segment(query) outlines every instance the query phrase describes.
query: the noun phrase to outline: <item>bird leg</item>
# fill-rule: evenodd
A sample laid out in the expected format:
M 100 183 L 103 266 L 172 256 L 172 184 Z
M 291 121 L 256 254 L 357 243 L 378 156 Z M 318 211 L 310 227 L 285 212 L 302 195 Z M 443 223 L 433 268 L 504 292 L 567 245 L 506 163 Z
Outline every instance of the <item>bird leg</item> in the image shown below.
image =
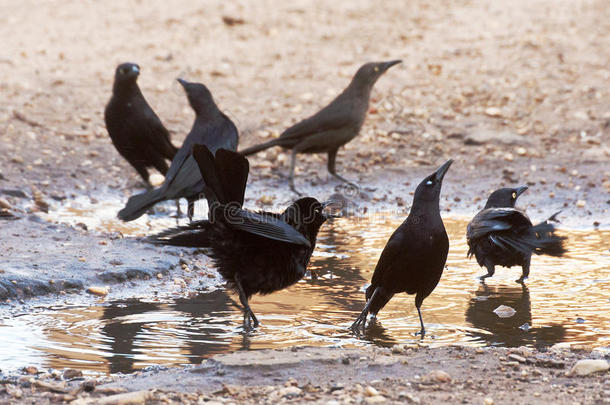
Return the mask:
M 487 274 L 479 277 L 479 278 L 483 283 L 485 279 L 493 276 L 495 272 L 495 268 L 494 264 L 488 261 L 486 261 L 485 264 L 485 266 L 488 272 Z
M 418 305 L 417 309 L 420 321 L 421 327 L 421 328 L 420 332 L 416 332 L 415 335 L 421 335 L 422 339 L 424 337 L 425 333 L 425 329 L 423 320 L 420 308 Z
M 187 209 L 187 215 L 189 219 L 189 222 L 192 222 L 194 214 L 194 206 L 195 200 L 189 199 L 187 199 L 188 204 Z
M 240 301 L 243 307 L 244 317 L 243 324 L 244 330 L 249 330 L 258 327 L 259 323 L 256 317 L 249 306 L 248 299 L 239 280 L 239 277 L 236 273 L 234 280 L 235 285 L 238 291 Z
M 336 157 L 338 152 L 338 148 L 328 152 L 328 162 L 327 167 L 330 174 L 338 179 L 343 182 L 359 190 L 360 186 L 357 184 L 348 180 L 340 175 L 336 173 Z
M 519 279 L 515 280 L 518 283 L 524 284 L 525 279 L 527 279 L 529 275 L 530 268 L 531 256 L 524 258 L 524 261 L 522 267 L 522 275 Z
M 301 197 L 302 193 L 298 191 L 295 187 L 294 182 L 294 175 L 296 160 L 296 156 L 298 152 L 297 146 L 292 149 L 289 177 L 289 183 L 291 191 L 292 191 Z
M 362 312 L 351 326 L 350 329 L 356 331 L 361 324 L 364 331 L 366 324 L 366 318 L 369 312 L 370 307 L 376 295 L 380 288 L 376 288 L 371 297 L 367 302 Z
M 176 199 L 175 202 L 177 212 L 176 216 L 176 220 L 178 223 L 178 220 L 182 215 L 180 204 L 180 203 L 179 199 Z

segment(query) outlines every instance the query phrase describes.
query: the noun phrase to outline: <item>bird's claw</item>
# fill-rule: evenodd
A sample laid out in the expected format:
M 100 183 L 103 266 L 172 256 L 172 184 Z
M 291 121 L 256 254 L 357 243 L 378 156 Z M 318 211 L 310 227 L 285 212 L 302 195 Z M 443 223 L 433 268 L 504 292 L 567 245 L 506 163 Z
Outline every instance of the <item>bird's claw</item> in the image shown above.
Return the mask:
M 303 193 L 296 189 L 294 185 L 292 183 L 290 186 L 290 190 L 296 194 L 300 197 L 304 195 Z
M 359 316 L 350 327 L 350 328 L 354 333 L 358 333 L 361 329 L 364 331 L 366 323 L 366 317 Z
M 255 315 L 254 314 L 250 309 L 248 309 L 244 311 L 244 315 L 243 326 L 244 330 L 248 332 L 251 331 L 259 326 L 259 322 Z
M 426 333 L 425 329 L 421 329 L 420 331 L 416 332 L 415 331 L 415 336 L 421 336 L 422 340 L 423 339 Z

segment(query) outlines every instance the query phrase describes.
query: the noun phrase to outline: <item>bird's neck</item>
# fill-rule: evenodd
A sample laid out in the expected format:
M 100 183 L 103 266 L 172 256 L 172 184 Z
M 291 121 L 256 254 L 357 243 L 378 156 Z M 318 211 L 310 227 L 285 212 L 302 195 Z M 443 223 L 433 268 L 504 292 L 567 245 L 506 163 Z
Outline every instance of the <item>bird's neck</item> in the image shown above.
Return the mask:
M 143 96 L 136 82 L 124 83 L 116 83 L 115 81 L 113 88 L 113 94 L 119 96 L 136 96 L 138 95 Z
M 218 117 L 221 113 L 217 106 L 213 104 L 208 104 L 206 105 L 191 105 L 196 114 L 197 118 L 202 119 L 208 120 L 213 119 Z
M 434 202 L 432 201 L 415 201 L 412 206 L 409 215 L 411 222 L 415 222 L 419 223 L 426 222 L 428 223 L 432 221 L 440 221 L 442 222 L 440 214 L 439 201 Z
M 344 91 L 345 96 L 356 97 L 362 100 L 366 100 L 368 106 L 368 101 L 370 97 L 371 90 L 371 86 L 367 83 L 363 83 L 362 81 L 358 80 L 353 80 Z

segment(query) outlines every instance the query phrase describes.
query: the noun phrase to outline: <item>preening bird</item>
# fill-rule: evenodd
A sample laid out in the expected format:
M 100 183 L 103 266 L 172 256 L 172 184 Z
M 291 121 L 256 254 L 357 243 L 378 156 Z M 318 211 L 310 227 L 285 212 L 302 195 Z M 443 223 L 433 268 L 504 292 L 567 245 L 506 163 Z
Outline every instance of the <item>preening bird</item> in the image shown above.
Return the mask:
M 107 130 L 116 149 L 138 172 L 146 184 L 150 187 L 148 167 L 154 167 L 165 176 L 169 168 L 166 160 L 172 160 L 178 150 L 171 143 L 169 133 L 145 99 L 140 90 L 137 81 L 140 71 L 139 65 L 131 63 L 123 63 L 116 67 L 112 95 L 104 111 L 104 117 Z
M 361 66 L 346 89 L 324 108 L 312 116 L 286 129 L 279 137 L 268 142 L 245 149 L 239 152 L 246 156 L 274 146 L 292 150 L 289 180 L 291 190 L 300 195 L 294 185 L 294 172 L 297 153 L 328 153 L 328 171 L 332 175 L 343 182 L 358 186 L 337 173 L 335 168 L 338 149 L 353 139 L 357 136 L 365 120 L 369 107 L 369 101 L 372 88 L 378 79 L 391 67 L 402 62 L 399 60 L 384 62 L 372 62 Z
M 550 222 L 557 221 L 558 212 L 539 224 L 534 226 L 524 211 L 515 208 L 515 204 L 519 196 L 526 191 L 527 186 L 515 188 L 502 188 L 495 191 L 490 195 L 483 210 L 478 213 L 467 226 L 468 257 L 475 256 L 479 265 L 486 268 L 488 273 L 480 277 L 483 280 L 494 275 L 496 265 L 507 267 L 517 265 L 522 267 L 522 276 L 515 282 L 522 283 L 529 275 L 531 258 L 532 254 L 542 254 L 559 257 L 565 253 L 564 242 L 566 238 L 555 234 L 555 227 Z
M 205 195 L 210 208 L 208 220 L 196 221 L 188 225 L 167 230 L 151 238 L 154 243 L 179 246 L 211 248 L 210 255 L 220 273 L 232 289 L 238 293 L 244 314 L 244 329 L 258 326 L 258 321 L 248 303 L 251 296 L 258 293 L 267 294 L 286 288 L 303 278 L 315 245 L 319 229 L 329 216 L 323 212 L 328 203 L 321 203 L 313 197 L 302 198 L 294 202 L 283 213 L 253 212 L 242 208 L 249 168 L 247 159 L 237 153 L 220 148 L 214 156 L 206 146 L 195 145 L 193 154 L 206 184 Z
M 417 309 L 421 326 L 420 335 L 425 335 L 425 328 L 420 308 L 425 298 L 431 294 L 440 280 L 446 262 L 449 246 L 449 240 L 440 214 L 439 201 L 443 179 L 453 161 L 449 160 L 421 182 L 416 188 L 411 209 L 407 218 L 393 233 L 382 252 L 373 274 L 372 281 L 365 294 L 367 302 L 363 310 L 351 327 L 354 331 L 365 327 L 367 315 L 377 316 L 378 312 L 384 307 L 394 294 L 400 293 L 415 294 L 415 305 Z
M 153 206 L 162 201 L 186 198 L 188 202 L 188 217 L 192 221 L 195 201 L 203 197 L 204 182 L 196 162 L 192 156 L 192 149 L 195 144 L 205 145 L 213 152 L 221 148 L 232 150 L 236 150 L 238 142 L 238 131 L 233 123 L 217 106 L 209 90 L 203 84 L 188 82 L 182 79 L 178 79 L 187 94 L 188 100 L 196 115 L 193 127 L 172 162 L 163 184 L 157 188 L 130 197 L 125 207 L 119 212 L 118 217 L 125 222 L 137 219 Z

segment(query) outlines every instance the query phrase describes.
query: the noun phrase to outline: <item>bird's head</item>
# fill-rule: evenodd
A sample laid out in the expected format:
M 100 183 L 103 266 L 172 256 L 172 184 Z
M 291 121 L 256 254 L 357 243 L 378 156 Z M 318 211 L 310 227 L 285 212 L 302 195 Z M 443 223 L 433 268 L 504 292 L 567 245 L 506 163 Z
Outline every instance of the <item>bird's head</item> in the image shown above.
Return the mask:
M 200 83 L 190 82 L 178 77 L 177 81 L 181 84 L 185 91 L 190 105 L 196 113 L 205 113 L 212 108 L 216 111 L 216 106 L 211 93 L 206 86 Z
M 326 211 L 334 204 L 333 200 L 322 203 L 312 197 L 305 197 L 297 200 L 286 209 L 282 214 L 282 219 L 292 226 L 296 229 L 312 242 L 312 247 L 320 227 L 328 219 L 335 216 Z
M 453 162 L 454 161 L 450 159 L 442 165 L 433 173 L 425 178 L 417 187 L 414 196 L 414 206 L 417 201 L 439 201 L 440 193 L 444 176 Z
M 358 83 L 356 84 L 372 87 L 375 83 L 387 70 L 393 66 L 402 62 L 401 60 L 391 60 L 393 61 L 381 62 L 373 62 L 367 63 L 361 66 L 358 70 L 354 77 L 353 82 Z
M 528 189 L 527 185 L 515 188 L 502 188 L 494 191 L 490 195 L 485 206 L 485 209 L 490 208 L 514 208 L 517 198 Z
M 115 83 L 135 83 L 138 77 L 140 72 L 140 68 L 137 64 L 133 63 L 125 63 L 118 65 L 115 71 Z

